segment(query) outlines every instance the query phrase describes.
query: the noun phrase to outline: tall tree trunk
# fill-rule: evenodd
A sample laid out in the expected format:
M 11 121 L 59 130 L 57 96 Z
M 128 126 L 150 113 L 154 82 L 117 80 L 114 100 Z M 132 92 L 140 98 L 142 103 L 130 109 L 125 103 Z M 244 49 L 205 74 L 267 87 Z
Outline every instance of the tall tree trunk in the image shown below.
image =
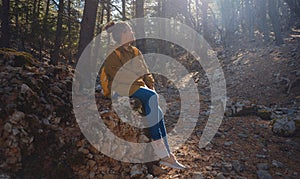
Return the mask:
M 122 0 L 122 19 L 124 22 L 127 18 L 126 17 L 126 0 Z
M 0 46 L 3 47 L 10 47 L 10 40 L 11 36 L 10 29 L 10 0 L 2 0 L 2 14 L 1 31 L 1 41 Z
M 220 5 L 222 20 L 222 33 L 221 35 L 223 44 L 225 47 L 230 45 L 234 39 L 235 23 L 236 14 L 235 10 L 234 1 L 230 0 L 220 0 Z
M 285 1 L 293 12 L 295 13 L 295 16 L 296 14 L 299 19 L 300 17 L 300 4 L 299 0 L 285 0 Z
M 192 4 L 192 0 L 188 0 L 188 8 L 187 6 L 188 9 L 187 10 L 189 14 L 192 14 L 192 10 L 191 6 Z
M 31 39 L 35 39 L 37 38 L 36 36 L 37 31 L 38 33 L 37 27 L 38 29 L 38 20 L 37 18 L 38 16 L 36 11 L 37 7 L 37 0 L 34 0 L 33 4 L 33 8 L 32 17 L 31 16 L 32 20 L 31 29 L 30 37 Z M 34 49 L 35 47 L 35 43 L 32 41 L 33 44 L 31 45 L 34 45 Z
M 45 44 L 45 40 L 46 41 L 50 38 L 48 37 L 49 35 L 47 25 L 48 16 L 49 14 L 50 0 L 47 0 L 46 5 L 45 16 L 44 14 L 42 28 L 41 36 L 42 34 L 41 41 L 41 49 L 43 50 L 47 50 L 45 49 L 44 48 Z M 43 56 L 40 56 L 40 58 L 43 58 Z
M 37 0 L 34 0 L 33 5 L 33 15 L 37 14 L 36 13 L 37 5 Z M 34 17 L 33 16 L 33 18 L 34 18 Z
M 26 49 L 25 45 L 29 35 L 29 31 L 30 27 L 29 25 L 30 25 L 29 21 L 30 7 L 29 9 L 28 5 L 24 8 L 26 9 L 25 22 L 25 27 L 24 27 L 25 29 L 23 34 L 21 38 L 22 50 L 26 50 Z
M 15 18 L 16 30 L 16 38 L 18 50 L 22 49 L 21 48 L 20 39 L 20 32 L 19 17 L 19 0 L 15 0 L 15 6 L 14 10 L 15 10 L 14 14 Z
M 106 22 L 110 22 L 111 18 L 111 0 L 107 0 L 106 5 Z M 108 37 L 108 42 L 107 40 L 109 46 L 110 42 L 111 44 L 111 39 L 109 35 Z
M 252 0 L 244 0 L 245 4 L 245 14 L 246 22 L 248 30 L 248 37 L 250 41 L 254 40 L 254 20 L 253 16 L 254 12 L 253 8 L 253 4 Z
M 56 65 L 58 63 L 60 48 L 61 44 L 62 32 L 62 24 L 64 8 L 64 0 L 59 0 L 58 14 L 57 21 L 56 34 L 55 38 L 54 49 L 51 56 L 51 64 Z
M 111 20 L 111 0 L 107 0 L 107 22 L 110 22 Z
M 98 0 L 86 0 L 85 3 L 84 7 L 83 16 L 81 24 L 80 35 L 79 44 L 78 48 L 77 61 L 85 48 L 92 40 L 94 36 L 94 32 L 96 23 L 96 18 L 98 6 Z
M 101 2 L 101 11 L 100 20 L 100 24 L 101 26 L 104 22 L 104 10 L 105 12 L 104 4 L 105 3 Z M 102 32 L 102 29 L 101 30 Z
M 208 26 L 208 21 L 207 17 L 208 17 L 207 13 L 208 9 L 208 2 L 206 0 L 202 0 L 202 7 L 201 5 L 202 9 L 201 7 L 202 11 L 202 18 L 203 30 L 203 34 L 204 38 L 208 41 L 210 41 L 209 37 Z
M 37 33 L 37 35 L 35 35 L 36 40 L 37 38 L 38 44 L 37 42 L 38 46 L 35 48 L 39 49 L 39 58 L 41 61 L 43 53 L 42 50 L 43 52 L 43 36 L 41 30 L 39 17 L 41 4 L 41 0 L 38 0 L 37 6 L 37 10 L 36 12 L 34 21 L 36 21 L 36 25 L 38 25 L 34 28 L 38 31 L 36 31 Z
M 200 29 L 200 19 L 199 21 L 200 17 L 200 9 L 199 11 L 200 7 L 199 2 L 201 0 L 195 0 L 196 12 L 196 21 L 195 19 L 196 26 L 195 27 L 196 31 L 199 31 Z M 202 8 L 204 7 L 202 6 L 201 6 Z
M 164 54 L 168 55 L 170 53 L 170 49 L 167 46 L 167 45 L 166 41 L 162 40 L 160 42 L 159 40 L 158 49 L 158 53 Z M 159 17 L 164 18 L 166 18 L 166 0 L 163 0 L 159 1 Z M 166 29 L 165 24 L 161 23 L 160 25 L 161 35 L 164 36 L 166 35 Z
M 96 25 L 96 34 L 100 34 L 102 31 L 103 23 L 102 25 L 103 21 L 103 16 L 102 18 L 104 11 L 104 7 L 103 9 L 102 2 L 101 4 L 98 8 L 97 12 Z
M 257 24 L 259 29 L 263 34 L 264 43 L 269 41 L 269 31 L 267 23 L 267 17 L 266 19 L 267 13 L 267 1 L 265 0 L 255 0 L 255 2 L 257 9 L 257 18 L 256 16 Z
M 34 51 L 36 49 L 39 49 L 39 56 L 41 56 L 41 49 L 40 49 L 42 44 L 40 39 L 41 37 L 39 35 L 41 31 L 40 28 L 39 20 L 40 2 L 42 1 L 38 0 L 34 0 L 33 5 L 33 9 L 31 19 L 31 30 L 29 38 L 30 38 L 30 45 L 31 49 L 34 49 L 34 50 L 32 50 L 32 53 L 36 54 L 36 51 Z
M 182 7 L 180 8 L 182 12 L 181 12 L 184 16 L 185 17 L 185 21 L 186 25 L 191 26 L 189 27 L 194 28 L 193 25 L 191 17 L 191 13 L 189 11 L 189 1 L 187 0 L 180 0 L 179 2 L 181 3 L 177 5 L 182 5 Z
M 143 18 L 144 16 L 144 0 L 136 0 L 135 3 L 135 10 L 136 18 Z M 139 49 L 142 53 L 147 53 L 145 52 L 146 48 L 146 41 L 145 39 L 142 39 L 138 40 L 136 44 Z M 144 37 L 145 36 L 144 23 L 140 24 L 137 24 L 136 28 L 136 32 L 138 36 Z
M 95 29 L 96 23 L 96 19 L 98 7 L 98 0 L 86 0 L 85 2 L 82 21 L 81 24 L 80 35 L 78 51 L 76 65 L 82 53 L 88 44 L 93 40 Z M 80 89 L 83 89 L 84 86 L 89 87 L 91 87 L 92 81 L 91 83 L 92 77 L 93 72 L 85 70 L 81 75 L 81 79 L 84 83 L 85 84 L 80 84 Z M 91 69 L 91 66 L 94 66 L 95 60 L 90 58 L 86 58 L 84 62 L 84 68 L 89 69 Z M 92 51 L 86 52 L 90 55 L 92 55 L 93 51 L 93 49 L 90 50 Z M 96 48 L 100 48 L 98 47 L 93 47 Z
M 41 0 L 38 0 L 37 14 L 37 16 L 39 16 L 41 7 Z
M 72 64 L 73 60 L 72 62 L 72 42 L 71 37 L 72 31 L 71 16 L 71 0 L 68 0 L 67 10 L 68 12 L 68 50 L 69 48 L 68 55 L 68 63 L 71 64 Z
M 280 25 L 279 18 L 278 6 L 277 5 L 278 1 L 270 0 L 268 0 L 268 6 L 269 14 L 272 24 L 273 29 L 275 34 L 275 37 L 276 45 L 280 45 L 283 44 L 283 39 L 282 37 Z

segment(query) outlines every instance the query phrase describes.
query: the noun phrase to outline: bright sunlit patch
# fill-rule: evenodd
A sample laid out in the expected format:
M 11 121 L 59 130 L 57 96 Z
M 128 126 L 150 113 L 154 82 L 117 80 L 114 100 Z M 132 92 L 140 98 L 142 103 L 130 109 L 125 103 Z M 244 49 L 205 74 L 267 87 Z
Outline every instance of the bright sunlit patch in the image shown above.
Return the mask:
M 296 38 L 300 38 L 300 34 L 291 34 L 291 37 Z
M 298 29 L 292 28 L 293 33 L 294 32 L 296 32 L 300 33 L 300 29 Z

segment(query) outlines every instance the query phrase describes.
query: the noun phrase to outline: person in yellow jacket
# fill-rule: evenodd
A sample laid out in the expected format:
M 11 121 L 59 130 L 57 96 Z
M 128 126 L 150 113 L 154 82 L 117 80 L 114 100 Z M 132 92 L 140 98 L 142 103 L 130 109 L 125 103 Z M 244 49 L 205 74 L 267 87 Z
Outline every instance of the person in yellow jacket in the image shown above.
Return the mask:
M 133 97 L 137 98 L 142 102 L 146 115 L 147 120 L 150 125 L 149 129 L 151 137 L 153 140 L 151 143 L 155 153 L 160 159 L 160 164 L 168 166 L 172 168 L 181 169 L 187 168 L 178 162 L 173 154 L 171 153 L 167 138 L 166 128 L 165 126 L 163 114 L 158 102 L 158 95 L 154 88 L 154 79 L 152 75 L 149 71 L 141 52 L 136 47 L 132 46 L 130 42 L 134 42 L 135 38 L 134 34 L 129 24 L 125 22 L 119 22 L 117 23 L 111 22 L 106 25 L 105 30 L 110 33 L 114 41 L 123 45 L 109 54 L 104 63 L 105 71 L 108 81 L 108 86 L 109 90 L 113 89 L 118 95 Z M 122 71 L 123 71 L 122 75 L 116 75 Z

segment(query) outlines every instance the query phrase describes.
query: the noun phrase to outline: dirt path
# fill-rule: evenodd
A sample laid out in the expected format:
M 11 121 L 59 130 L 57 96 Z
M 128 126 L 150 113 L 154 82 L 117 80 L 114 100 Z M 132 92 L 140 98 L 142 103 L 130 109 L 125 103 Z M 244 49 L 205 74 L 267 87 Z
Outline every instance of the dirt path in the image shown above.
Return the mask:
M 204 149 L 198 149 L 199 137 L 195 132 L 181 149 L 177 150 L 176 155 L 181 162 L 190 167 L 190 169 L 185 171 L 171 170 L 166 167 L 167 174 L 159 176 L 159 178 L 202 178 L 229 178 L 257 178 L 258 172 L 265 171 L 264 176 L 271 176 L 274 178 L 300 178 L 300 165 L 297 156 L 300 155 L 299 145 L 300 143 L 299 136 L 291 137 L 287 138 L 275 136 L 271 130 L 269 125 L 269 121 L 265 121 L 255 116 L 250 117 L 238 117 L 226 118 L 219 129 L 219 131 L 209 145 Z M 204 127 L 200 127 L 195 131 L 201 131 Z
M 297 156 L 300 156 L 300 136 L 298 131 L 293 137 L 281 137 L 277 136 L 272 132 L 271 121 L 262 120 L 259 116 L 248 116 L 240 117 L 225 117 L 222 124 L 214 138 L 208 146 L 204 149 L 198 149 L 199 139 L 206 122 L 199 122 L 199 125 L 191 137 L 182 148 L 176 150 L 176 154 L 181 162 L 190 167 L 190 169 L 185 171 L 171 170 L 165 167 L 166 173 L 158 178 L 256 178 L 300 178 L 300 163 Z M 264 105 L 270 107 L 293 107 L 299 110 L 300 96 L 300 87 L 299 82 L 295 82 L 300 75 L 300 46 L 296 38 L 289 38 L 287 44 L 280 47 L 268 46 L 253 44 L 241 49 L 234 54 L 228 52 L 220 55 L 223 60 L 223 68 L 227 84 L 227 91 L 229 99 L 239 99 L 248 100 L 258 105 Z M 287 91 L 289 84 L 291 88 L 288 95 Z

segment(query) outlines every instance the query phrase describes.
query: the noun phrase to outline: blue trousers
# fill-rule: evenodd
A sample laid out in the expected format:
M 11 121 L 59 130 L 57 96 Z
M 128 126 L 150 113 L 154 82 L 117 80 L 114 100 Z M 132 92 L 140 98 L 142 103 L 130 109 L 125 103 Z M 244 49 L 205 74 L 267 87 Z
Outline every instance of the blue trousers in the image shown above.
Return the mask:
M 130 96 L 133 97 L 138 98 L 142 103 L 145 111 L 146 117 L 150 127 L 149 128 L 150 134 L 152 139 L 154 140 L 158 140 L 163 138 L 167 151 L 170 153 L 170 148 L 168 143 L 166 130 L 163 113 L 160 107 L 159 108 L 158 95 L 154 90 L 152 90 L 148 88 L 142 87 L 133 94 Z

